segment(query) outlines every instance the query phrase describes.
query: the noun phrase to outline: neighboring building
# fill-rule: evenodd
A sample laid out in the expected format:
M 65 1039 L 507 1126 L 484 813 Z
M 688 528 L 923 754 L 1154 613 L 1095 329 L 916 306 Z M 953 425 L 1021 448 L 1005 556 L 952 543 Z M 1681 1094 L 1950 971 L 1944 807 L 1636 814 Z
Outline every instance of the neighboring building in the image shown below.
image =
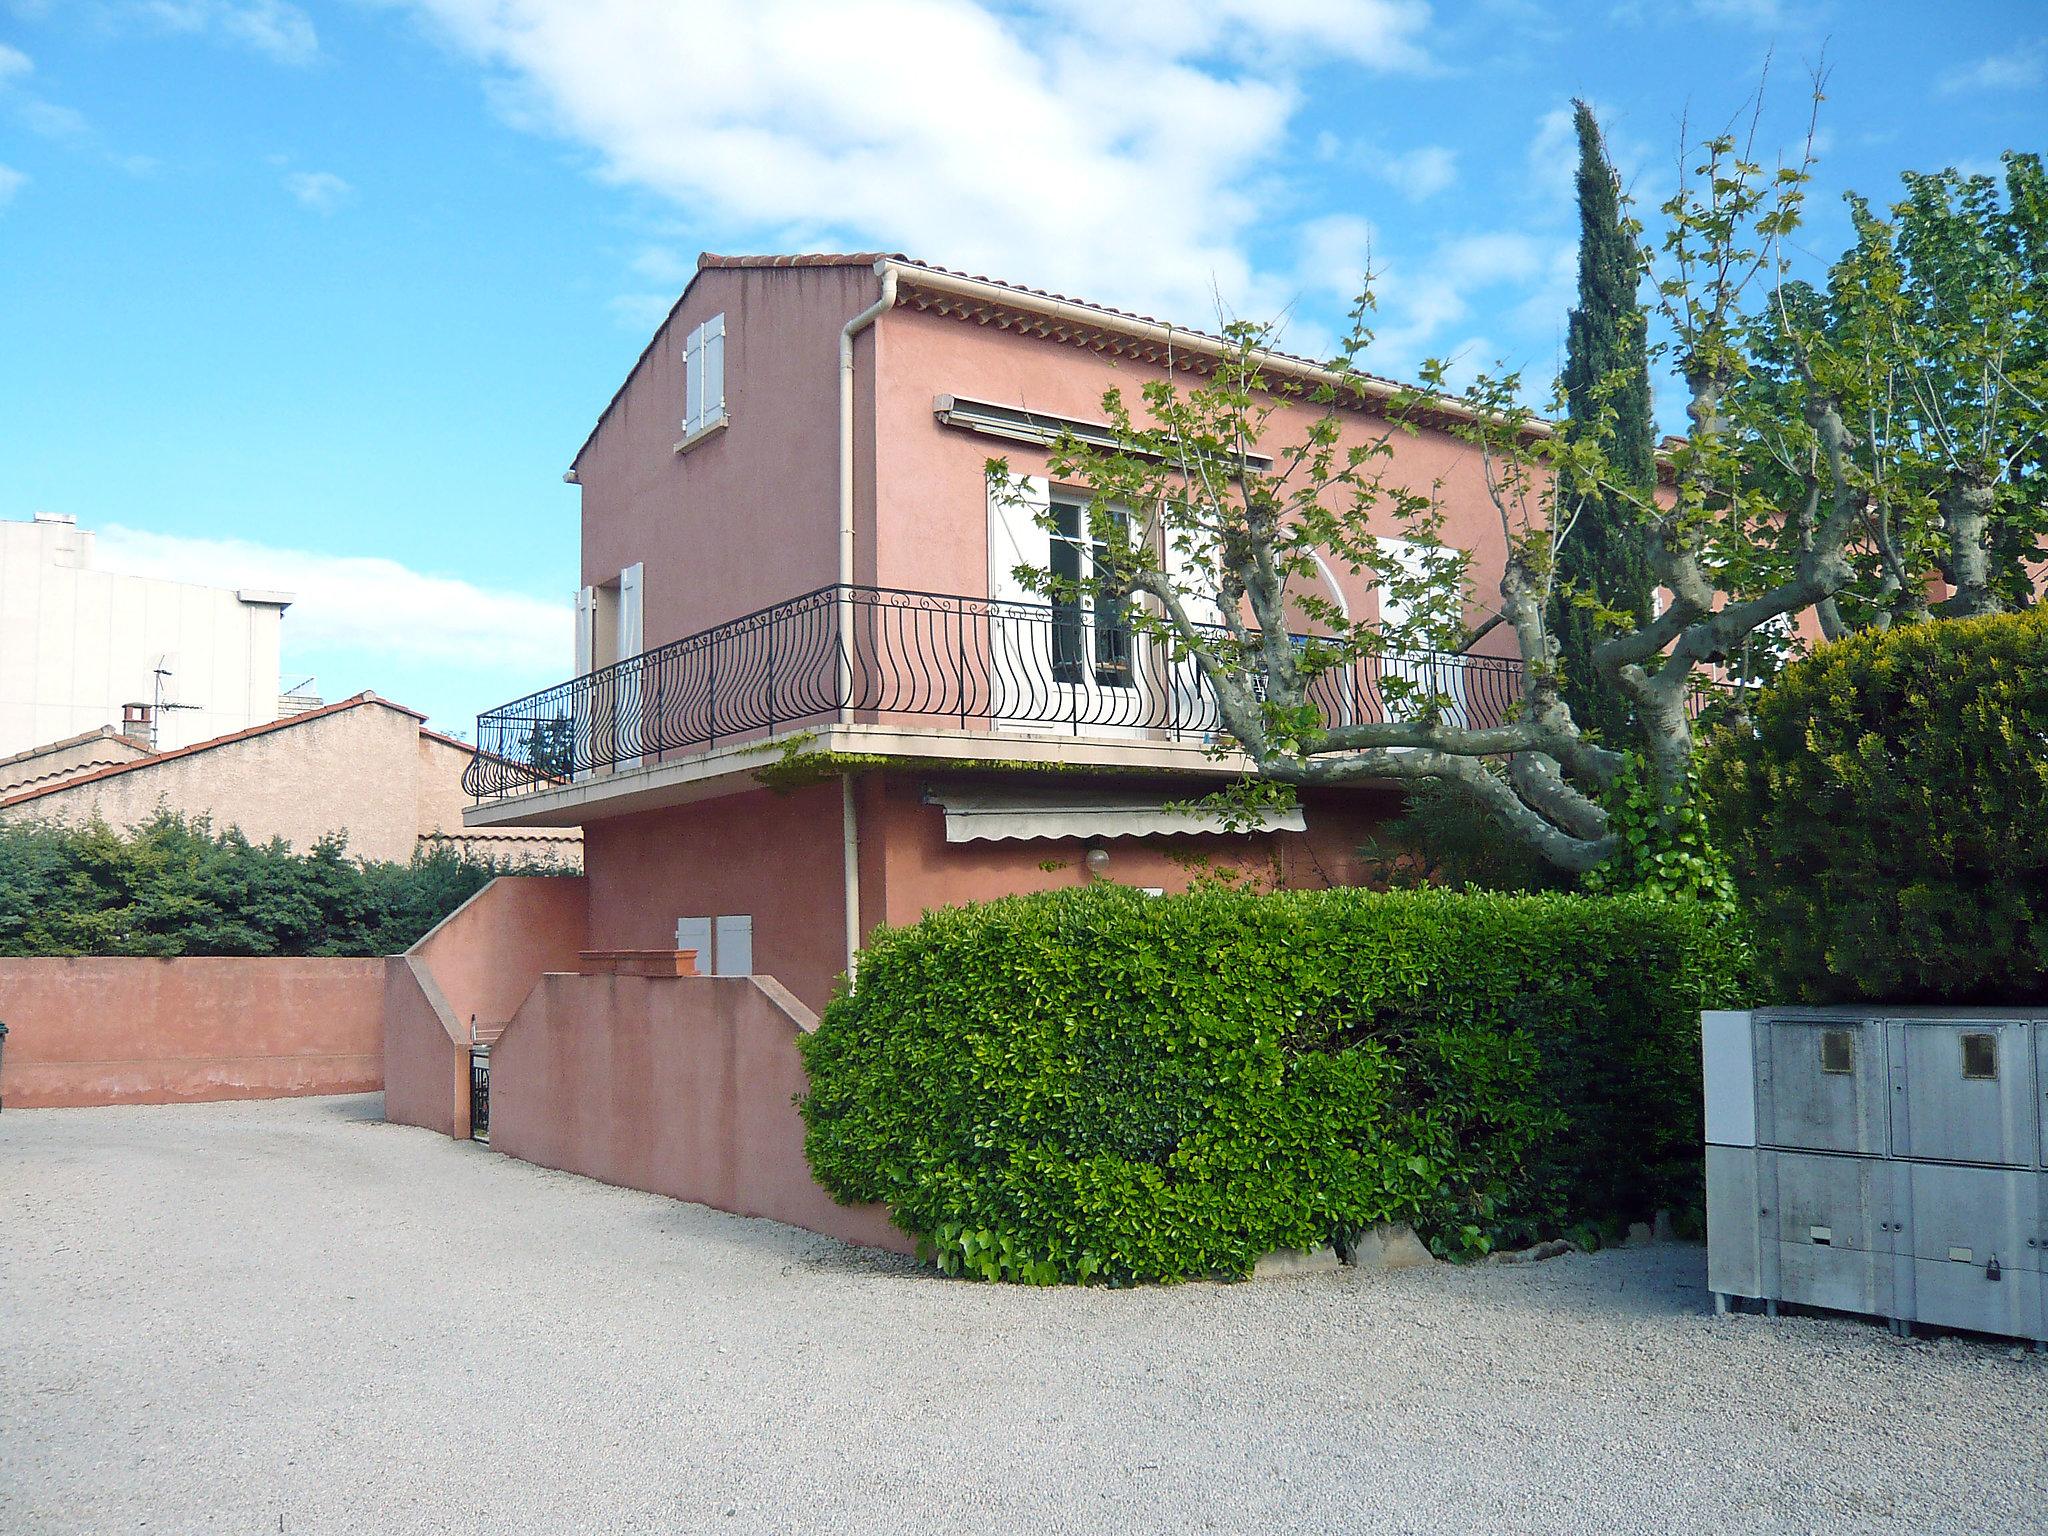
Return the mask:
M 281 617 L 291 597 L 277 592 L 226 589 L 94 569 L 92 535 L 68 516 L 39 512 L 31 522 L 0 521 L 0 755 L 115 726 L 163 751 L 272 721 L 277 717 Z
M 0 820 L 41 819 L 76 825 L 96 818 L 115 828 L 133 827 L 166 808 L 240 830 L 254 843 L 281 837 L 302 853 L 330 834 L 346 834 L 349 854 L 366 859 L 404 862 L 419 849 L 446 845 L 493 860 L 545 862 L 572 869 L 579 863 L 580 837 L 574 830 L 468 832 L 461 822 L 466 798 L 460 782 L 473 753 L 468 743 L 425 729 L 424 715 L 366 693 L 213 739 L 151 755 L 123 737 L 89 736 L 0 763 Z
M 582 575 L 574 679 L 480 717 L 472 829 L 584 827 L 591 952 L 666 948 L 716 915 L 752 918 L 750 965 L 817 1007 L 867 931 L 940 904 L 1107 878 L 1150 889 L 1182 889 L 1206 860 L 1305 886 L 1359 879 L 1358 847 L 1399 801 L 1390 784 L 1307 794 L 1300 813 L 1230 836 L 1169 810 L 1237 770 L 1207 751 L 1219 725 L 1200 681 L 1089 604 L 1052 607 L 1027 595 L 1010 574 L 1021 563 L 1083 572 L 1092 555 L 1069 497 L 1044 478 L 1048 444 L 1059 431 L 1100 432 L 1104 389 L 1213 368 L 1219 342 L 1133 315 L 892 256 L 708 257 L 583 445 L 567 478 L 582 488 Z M 1417 490 L 1440 487 L 1444 537 L 1476 553 L 1475 591 L 1497 584 L 1503 553 L 1479 455 L 1444 430 L 1394 435 L 1392 474 Z M 1390 658 L 1384 667 L 1429 668 L 1475 723 L 1500 718 L 1520 687 L 1505 633 L 1494 656 Z M 1372 719 L 1381 711 L 1377 662 L 1332 679 L 1325 708 L 1339 718 Z M 1371 580 L 1336 571 L 1322 589 L 1357 621 L 1384 617 Z M 991 498 L 984 464 L 996 454 L 1032 479 L 1035 507 Z M 1370 401 L 1349 411 L 1347 443 L 1385 427 Z M 1305 429 L 1315 406 L 1280 405 L 1275 441 Z M 1276 372 L 1311 373 L 1314 365 L 1274 357 Z
M 41 784 L 72 778 L 86 772 L 133 761 L 152 755 L 148 742 L 123 734 L 112 726 L 100 729 L 0 758 L 0 797 Z

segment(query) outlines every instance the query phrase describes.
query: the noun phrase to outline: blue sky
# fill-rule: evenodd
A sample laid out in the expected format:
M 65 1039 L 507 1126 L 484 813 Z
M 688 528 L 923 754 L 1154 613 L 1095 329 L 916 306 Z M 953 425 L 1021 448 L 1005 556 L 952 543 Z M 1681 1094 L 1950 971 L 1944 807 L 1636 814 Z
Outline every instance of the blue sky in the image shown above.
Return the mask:
M 560 473 L 701 251 L 886 248 L 1199 324 L 1223 302 L 1248 317 L 1289 316 L 1294 346 L 1315 350 L 1334 332 L 1367 251 L 1385 272 L 1379 372 L 1406 373 L 1428 354 L 1553 372 L 1572 284 L 1570 97 L 1594 101 L 1631 185 L 1652 205 L 1672 184 L 1681 118 L 1717 127 L 1739 109 L 1773 56 L 1766 143 L 1791 146 L 1804 120 L 1805 70 L 1825 52 L 1831 73 L 1815 221 L 1801 242 L 1819 261 L 1846 240 L 1841 190 L 1888 197 L 1902 168 L 1992 167 L 2003 148 L 2041 149 L 2048 118 L 2048 3 L 1904 4 L 1878 0 L 1122 0 L 758 0 L 726 6 L 639 0 L 0 0 L 0 518 L 63 510 L 101 532 L 102 564 L 291 589 L 285 681 L 314 673 L 329 698 L 370 686 L 466 732 L 474 712 L 567 674 L 577 501 Z

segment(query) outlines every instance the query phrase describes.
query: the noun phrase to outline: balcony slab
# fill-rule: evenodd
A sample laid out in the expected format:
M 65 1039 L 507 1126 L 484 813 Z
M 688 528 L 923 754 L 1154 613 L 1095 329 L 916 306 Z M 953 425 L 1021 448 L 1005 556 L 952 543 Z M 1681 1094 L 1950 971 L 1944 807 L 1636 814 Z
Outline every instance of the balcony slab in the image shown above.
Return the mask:
M 1098 768 L 1105 772 L 1220 779 L 1243 774 L 1249 761 L 1237 751 L 1218 754 L 1200 742 L 1163 740 L 1157 737 L 947 729 L 942 727 L 834 723 L 676 755 L 661 763 L 594 773 L 566 784 L 475 804 L 464 810 L 467 827 L 577 826 L 603 819 L 711 799 L 761 787 L 764 769 L 779 774 L 806 756 L 849 755 L 949 766 Z

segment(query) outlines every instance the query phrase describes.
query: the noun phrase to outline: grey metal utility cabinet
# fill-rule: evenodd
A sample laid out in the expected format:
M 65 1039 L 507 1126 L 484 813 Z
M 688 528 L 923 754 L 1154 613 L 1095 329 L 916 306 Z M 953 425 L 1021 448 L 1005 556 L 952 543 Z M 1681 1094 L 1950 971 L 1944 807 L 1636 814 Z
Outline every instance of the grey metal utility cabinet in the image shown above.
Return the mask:
M 1917 1323 L 2026 1338 L 2048 1348 L 2048 1167 L 2044 1167 L 2044 1097 L 2048 1097 L 2048 1009 L 1959 1010 L 1831 1007 L 1709 1013 L 1703 1016 L 1709 1284 L 1721 1312 L 1738 1296 L 1883 1316 L 1902 1331 Z

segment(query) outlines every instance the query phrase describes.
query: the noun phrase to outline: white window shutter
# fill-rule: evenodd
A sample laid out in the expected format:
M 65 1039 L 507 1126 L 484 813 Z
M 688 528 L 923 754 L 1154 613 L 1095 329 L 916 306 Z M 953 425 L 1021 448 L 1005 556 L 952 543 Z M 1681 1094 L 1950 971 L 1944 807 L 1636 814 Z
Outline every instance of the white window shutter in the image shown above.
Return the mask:
M 721 313 L 708 320 L 702 329 L 701 356 L 702 378 L 700 428 L 723 420 L 725 416 L 725 316 Z
M 636 563 L 621 570 L 617 625 L 618 656 L 622 660 L 638 656 L 644 651 L 644 564 Z
M 1197 624 L 1222 625 L 1223 617 L 1218 599 L 1220 558 L 1213 539 L 1195 530 L 1183 530 L 1178 535 L 1170 528 L 1165 532 L 1162 559 L 1163 570 L 1178 587 L 1185 589 L 1182 604 L 1190 619 Z M 1176 542 L 1176 537 L 1188 541 L 1189 547 L 1184 551 Z
M 703 330 L 701 326 L 689 332 L 685 346 L 685 412 L 683 426 L 685 435 L 693 433 L 701 426 L 703 418 Z
M 712 973 L 719 976 L 745 976 L 753 974 L 753 919 L 751 915 L 724 915 L 714 919 L 714 952 Z
M 1413 541 L 1381 535 L 1377 540 L 1379 547 L 1406 579 L 1420 577 L 1427 569 L 1425 547 Z M 1409 605 L 1396 595 L 1382 588 L 1378 591 L 1380 628 L 1384 631 L 1397 628 L 1409 619 Z
M 1002 485 L 991 478 L 988 487 L 989 596 L 995 602 L 1044 603 L 1044 596 L 1030 591 L 1014 577 L 1015 568 L 1021 565 L 1042 571 L 1051 565 L 1051 537 L 1042 520 L 1049 514 L 1050 482 L 1042 477 L 1024 477 Z
M 575 602 L 574 662 L 576 675 L 580 677 L 592 672 L 595 654 L 596 594 L 594 587 L 586 586 L 577 591 Z

